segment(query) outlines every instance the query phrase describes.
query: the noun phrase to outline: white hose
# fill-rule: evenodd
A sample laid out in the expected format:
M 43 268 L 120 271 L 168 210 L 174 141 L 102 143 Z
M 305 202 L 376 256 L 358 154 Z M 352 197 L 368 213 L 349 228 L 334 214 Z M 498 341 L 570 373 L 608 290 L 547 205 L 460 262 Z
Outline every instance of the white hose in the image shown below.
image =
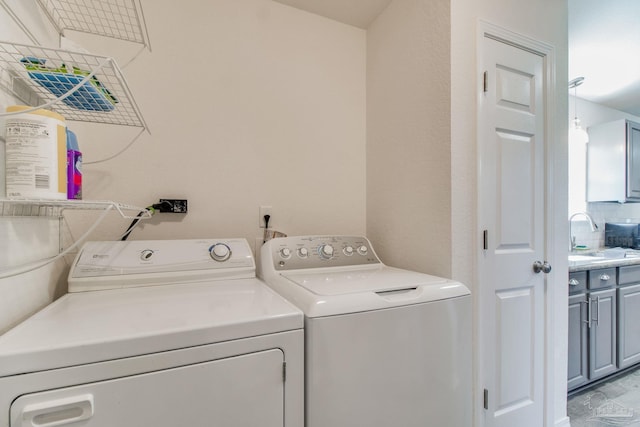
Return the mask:
M 17 276 L 18 275 L 30 272 L 57 261 L 59 260 L 73 250 L 86 239 L 105 218 L 109 212 L 113 207 L 113 205 L 108 205 L 101 215 L 91 227 L 78 239 L 69 247 L 55 256 L 50 258 L 18 267 L 0 271 L 0 279 L 4 279 Z

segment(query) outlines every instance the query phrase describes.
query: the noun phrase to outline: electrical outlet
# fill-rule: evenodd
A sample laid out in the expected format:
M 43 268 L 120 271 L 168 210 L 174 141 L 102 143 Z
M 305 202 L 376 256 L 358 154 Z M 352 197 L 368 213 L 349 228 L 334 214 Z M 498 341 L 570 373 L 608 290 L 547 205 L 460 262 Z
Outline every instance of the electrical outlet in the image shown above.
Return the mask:
M 265 228 L 267 224 L 265 222 L 265 215 L 267 215 L 271 216 L 272 207 L 270 206 L 260 206 L 259 209 L 259 227 L 261 228 Z
M 159 199 L 160 208 L 159 206 L 159 212 L 174 213 L 187 213 L 187 200 L 183 199 Z

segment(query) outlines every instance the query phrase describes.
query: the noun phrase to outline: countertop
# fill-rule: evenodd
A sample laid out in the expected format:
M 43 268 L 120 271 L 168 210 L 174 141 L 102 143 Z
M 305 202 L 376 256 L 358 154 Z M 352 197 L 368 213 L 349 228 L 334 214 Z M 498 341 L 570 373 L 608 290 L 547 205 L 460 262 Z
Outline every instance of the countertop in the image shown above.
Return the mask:
M 640 265 L 640 253 L 637 251 L 629 251 L 624 258 L 606 258 L 601 250 L 595 253 L 578 253 L 576 252 L 569 254 L 569 263 L 568 261 L 569 272 L 576 272 L 594 269 L 616 267 L 632 265 Z

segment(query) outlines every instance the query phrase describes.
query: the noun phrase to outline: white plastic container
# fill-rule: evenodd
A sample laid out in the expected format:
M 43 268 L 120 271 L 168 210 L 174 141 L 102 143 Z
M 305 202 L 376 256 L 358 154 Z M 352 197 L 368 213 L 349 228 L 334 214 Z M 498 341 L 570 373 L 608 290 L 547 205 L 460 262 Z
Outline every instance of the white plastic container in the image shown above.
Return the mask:
M 63 200 L 67 199 L 66 154 L 66 127 L 63 116 L 54 112 L 42 109 L 29 112 L 6 116 L 5 121 L 6 134 L 5 163 L 6 197 L 12 199 L 48 199 Z M 26 110 L 31 107 L 19 106 L 9 106 L 6 112 L 14 112 Z

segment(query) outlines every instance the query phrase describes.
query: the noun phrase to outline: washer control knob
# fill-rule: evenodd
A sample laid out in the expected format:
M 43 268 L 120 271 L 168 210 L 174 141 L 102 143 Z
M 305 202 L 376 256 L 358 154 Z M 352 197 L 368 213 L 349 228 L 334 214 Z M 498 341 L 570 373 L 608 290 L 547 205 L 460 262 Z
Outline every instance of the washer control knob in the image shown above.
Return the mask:
M 301 258 L 307 258 L 309 254 L 308 251 L 308 249 L 304 247 L 297 249 L 298 256 Z
M 367 246 L 363 245 L 362 245 L 358 247 L 357 250 L 358 253 L 363 256 L 367 255 L 368 251 L 368 250 Z
M 326 259 L 330 259 L 333 255 L 334 251 L 334 247 L 329 244 L 322 244 L 318 249 L 319 254 L 322 258 Z
M 290 258 L 291 254 L 291 250 L 288 248 L 282 248 L 280 251 L 280 256 L 285 259 Z
M 154 251 L 149 249 L 146 249 L 142 251 L 140 255 L 140 259 L 143 261 L 147 261 L 150 260 L 154 253 Z
M 354 255 L 353 254 L 354 252 L 354 248 L 351 246 L 347 246 L 343 248 L 343 253 L 348 256 Z
M 212 259 L 219 262 L 223 262 L 228 260 L 231 256 L 232 252 L 229 246 L 223 243 L 216 243 L 209 248 L 209 252 Z

